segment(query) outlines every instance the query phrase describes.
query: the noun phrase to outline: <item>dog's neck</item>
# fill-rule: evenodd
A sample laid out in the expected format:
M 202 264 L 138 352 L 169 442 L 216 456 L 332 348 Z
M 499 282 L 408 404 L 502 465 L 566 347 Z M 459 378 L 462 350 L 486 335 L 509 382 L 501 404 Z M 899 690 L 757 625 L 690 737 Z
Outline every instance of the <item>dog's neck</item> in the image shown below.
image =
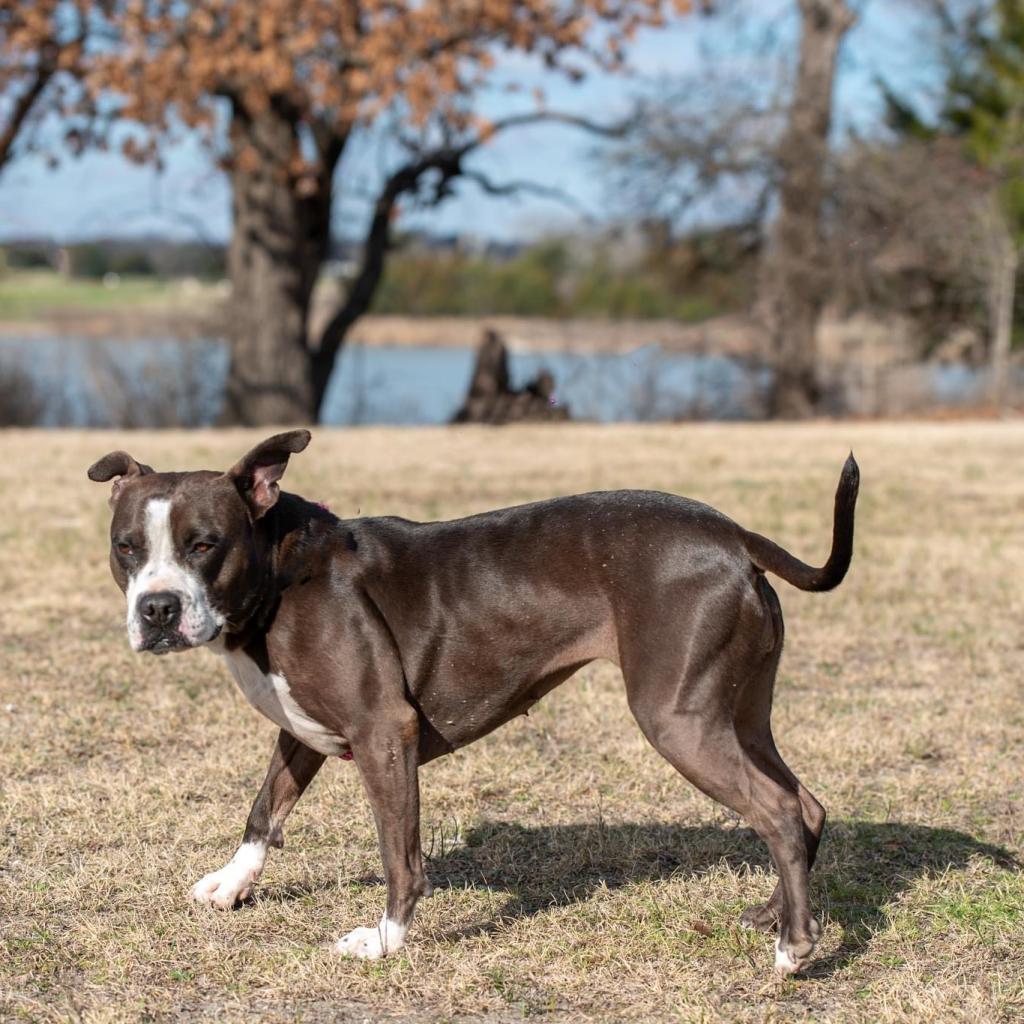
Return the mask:
M 340 521 L 324 504 L 309 501 L 295 494 L 282 493 L 274 507 L 255 524 L 255 557 L 260 565 L 256 581 L 242 607 L 232 610 L 224 631 L 224 647 L 229 650 L 263 647 L 262 640 L 272 624 L 283 592 L 295 583 L 311 578 L 323 564 L 320 552 L 325 543 L 329 541 Z

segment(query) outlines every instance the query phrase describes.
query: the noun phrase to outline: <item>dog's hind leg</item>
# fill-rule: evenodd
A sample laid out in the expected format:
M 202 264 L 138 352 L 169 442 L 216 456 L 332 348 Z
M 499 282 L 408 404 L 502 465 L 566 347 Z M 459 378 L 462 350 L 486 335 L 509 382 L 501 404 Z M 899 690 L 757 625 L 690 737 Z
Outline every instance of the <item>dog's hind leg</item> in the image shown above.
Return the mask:
M 760 671 L 754 673 L 740 693 L 733 714 L 739 741 L 752 760 L 768 773 L 796 792 L 800 803 L 808 871 L 814 865 L 826 817 L 825 809 L 784 762 L 775 744 L 771 728 L 771 715 L 775 682 L 784 631 L 782 614 L 777 595 L 763 576 L 757 581 L 759 593 L 772 626 L 773 640 L 768 657 Z M 766 903 L 750 907 L 741 914 L 740 922 L 746 927 L 770 932 L 780 924 L 783 910 L 784 893 L 781 880 Z
M 801 808 L 808 871 L 814 865 L 826 818 L 826 811 L 814 796 L 796 777 L 781 758 L 769 733 L 767 740 L 768 748 L 747 749 L 755 760 L 762 758 L 773 767 L 776 773 L 787 778 L 796 789 Z M 780 880 L 766 903 L 749 907 L 741 914 L 740 921 L 745 927 L 765 931 L 774 930 L 781 922 L 783 906 L 783 888 Z
M 203 877 L 192 889 L 192 896 L 197 902 L 222 909 L 231 909 L 238 901 L 246 898 L 262 872 L 269 847 L 283 847 L 283 824 L 291 810 L 326 759 L 324 755 L 311 749 L 283 729 L 279 735 L 263 784 L 251 808 L 241 844 L 231 861 L 222 868 Z
M 430 886 L 424 870 L 421 850 L 418 776 L 420 717 L 410 704 L 399 708 L 380 712 L 366 731 L 351 737 L 353 754 L 373 810 L 378 833 L 387 889 L 387 906 L 378 925 L 355 929 L 336 942 L 335 952 L 365 959 L 378 959 L 402 948 L 420 896 L 430 895 Z
M 753 709 L 745 706 L 746 687 L 767 684 L 768 709 L 777 653 L 751 641 L 752 629 L 725 627 L 709 646 L 696 650 L 691 642 L 684 661 L 701 669 L 694 679 L 677 678 L 667 684 L 668 654 L 663 648 L 656 656 L 627 662 L 624 671 L 630 706 L 648 740 L 681 774 L 709 796 L 740 814 L 766 843 L 780 876 L 781 901 L 779 934 L 776 944 L 775 969 L 785 975 L 795 973 L 809 960 L 821 932 L 810 911 L 808 887 L 808 847 L 805 838 L 804 813 L 798 785 L 792 774 L 768 758 L 751 752 L 742 742 L 737 730 L 737 718 L 744 723 L 749 709 L 756 717 L 757 692 Z
M 653 746 L 685 777 L 706 794 L 740 814 L 766 843 L 779 873 L 782 893 L 779 936 L 776 945 L 776 969 L 783 974 L 794 974 L 809 960 L 820 934 L 820 927 L 811 915 L 808 888 L 808 860 L 800 798 L 796 786 L 770 767 L 757 763 L 740 744 L 732 722 L 724 715 L 709 721 L 703 714 L 673 713 L 655 723 L 640 723 Z

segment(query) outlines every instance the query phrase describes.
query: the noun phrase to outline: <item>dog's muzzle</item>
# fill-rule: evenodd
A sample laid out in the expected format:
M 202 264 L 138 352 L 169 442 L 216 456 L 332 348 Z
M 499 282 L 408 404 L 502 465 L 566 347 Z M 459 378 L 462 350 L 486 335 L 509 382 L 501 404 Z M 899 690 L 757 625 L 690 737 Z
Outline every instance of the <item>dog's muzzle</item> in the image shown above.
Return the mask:
M 179 630 L 182 614 L 182 601 L 178 594 L 170 591 L 159 591 L 140 595 L 137 604 L 137 615 L 142 634 L 142 650 L 160 654 L 189 646 Z

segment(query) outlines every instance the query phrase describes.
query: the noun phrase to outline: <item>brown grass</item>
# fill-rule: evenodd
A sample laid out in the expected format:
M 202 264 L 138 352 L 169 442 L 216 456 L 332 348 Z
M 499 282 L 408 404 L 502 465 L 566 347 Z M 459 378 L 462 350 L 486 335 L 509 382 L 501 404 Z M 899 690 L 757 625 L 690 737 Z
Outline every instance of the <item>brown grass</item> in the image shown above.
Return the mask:
M 814 881 L 814 901 L 826 927 L 819 958 L 804 979 L 773 981 L 769 937 L 737 930 L 737 913 L 769 893 L 774 880 L 762 845 L 733 816 L 697 793 L 646 745 L 628 714 L 615 670 L 592 665 L 526 717 L 423 772 L 424 818 L 437 894 L 422 903 L 409 947 L 381 965 L 336 960 L 325 943 L 378 916 L 383 898 L 373 827 L 354 767 L 328 764 L 292 817 L 285 851 L 274 853 L 251 906 L 227 915 L 196 911 L 186 898 L 190 883 L 231 856 L 273 742 L 274 729 L 245 704 L 214 657 L 205 651 L 161 660 L 132 656 L 124 636 L 122 601 L 106 571 L 107 490 L 85 481 L 87 464 L 119 445 L 160 468 L 227 467 L 257 435 L 5 433 L 0 472 L 0 941 L 0 1019 L 33 1021 L 462 1019 L 659 1020 L 1010 1021 L 1024 1013 L 1024 883 L 1021 876 L 1024 746 L 1021 658 L 1024 552 L 1024 427 L 1018 424 L 876 425 L 321 431 L 288 473 L 291 488 L 329 503 L 337 513 L 444 517 L 559 493 L 617 486 L 656 487 L 700 497 L 815 561 L 827 550 L 832 493 L 847 447 L 854 446 L 864 475 L 852 576 L 834 595 L 808 596 L 779 583 L 789 629 L 774 721 L 784 756 L 828 806 L 831 817 Z

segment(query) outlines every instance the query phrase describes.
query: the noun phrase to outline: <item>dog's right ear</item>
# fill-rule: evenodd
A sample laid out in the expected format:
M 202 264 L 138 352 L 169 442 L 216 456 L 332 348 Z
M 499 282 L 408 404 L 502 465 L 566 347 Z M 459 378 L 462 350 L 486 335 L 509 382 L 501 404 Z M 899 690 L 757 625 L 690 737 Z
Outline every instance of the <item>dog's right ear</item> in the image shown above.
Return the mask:
M 309 430 L 299 429 L 276 435 L 264 441 L 253 449 L 229 470 L 227 475 L 235 484 L 241 496 L 248 506 L 254 520 L 261 518 L 277 501 L 280 493 L 279 482 L 285 471 L 290 455 L 303 451 L 310 442 L 311 436 Z
M 151 474 L 155 471 L 149 466 L 138 462 L 125 451 L 114 451 L 106 455 L 91 466 L 87 474 L 90 480 L 97 482 L 105 482 L 116 476 L 109 500 L 111 505 L 115 503 L 124 485 L 137 477 Z

